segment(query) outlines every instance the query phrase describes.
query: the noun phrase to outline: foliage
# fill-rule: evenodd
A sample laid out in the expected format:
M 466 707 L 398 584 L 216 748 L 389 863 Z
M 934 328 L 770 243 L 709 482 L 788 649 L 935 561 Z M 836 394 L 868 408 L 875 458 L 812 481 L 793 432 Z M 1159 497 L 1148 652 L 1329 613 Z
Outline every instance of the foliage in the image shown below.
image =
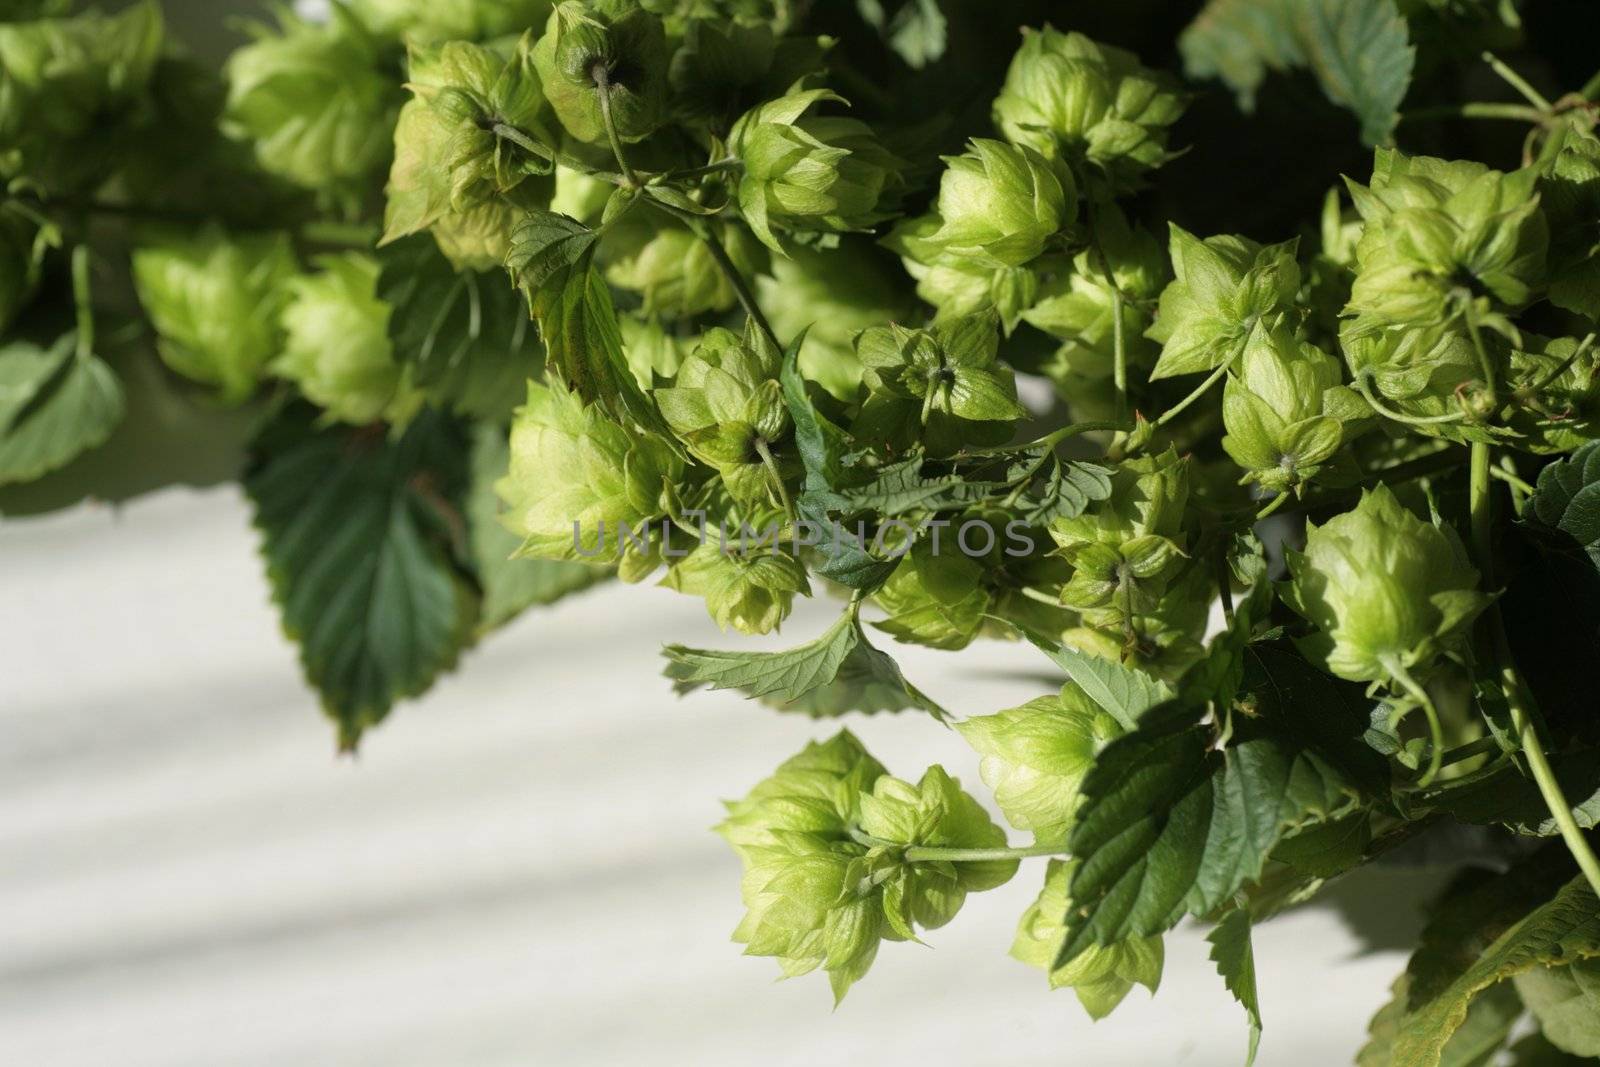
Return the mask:
M 847 730 L 807 746 L 736 802 L 718 828 L 744 866 L 738 942 L 788 975 L 825 971 L 837 999 L 866 974 L 883 943 L 921 939 L 1032 857 L 1051 857 L 1010 950 L 1099 1019 L 1162 976 L 1164 934 L 1188 918 L 1206 924 L 1220 980 L 1244 1010 L 1250 1059 L 1264 1035 L 1254 951 L 1276 913 L 1394 848 L 1469 823 L 1513 867 L 1464 871 L 1429 911 L 1428 927 L 1359 1058 L 1364 1067 L 1547 1061 L 1595 1054 L 1600 868 L 1588 835 L 1600 818 L 1599 733 L 1580 671 L 1600 639 L 1600 153 L 1589 51 L 1505 3 L 1415 0 L 1210 0 L 1192 21 L 1155 6 L 735 0 L 347 0 L 322 22 L 271 10 L 216 70 L 171 43 L 155 0 L 102 10 L 34 0 L 0 17 L 0 503 L 128 496 L 190 469 L 139 470 L 127 486 L 103 458 L 154 434 L 192 462 L 221 411 L 256 429 L 235 469 L 253 505 L 274 602 L 345 748 L 520 613 L 613 577 L 697 598 L 724 632 L 774 634 L 804 596 L 845 602 L 820 635 L 759 650 L 665 646 L 665 674 L 678 694 L 720 689 L 810 719 L 916 711 L 953 727 L 1020 844 L 941 766 L 894 778 Z M 895 645 L 973 652 L 1006 637 L 1026 641 L 1058 675 L 1020 706 L 960 716 L 905 677 Z M 1458 99 L 1488 71 L 1521 101 Z M 1539 86 L 1480 49 L 1521 44 Z M 1523 135 L 1502 142 L 1464 126 L 1481 119 Z

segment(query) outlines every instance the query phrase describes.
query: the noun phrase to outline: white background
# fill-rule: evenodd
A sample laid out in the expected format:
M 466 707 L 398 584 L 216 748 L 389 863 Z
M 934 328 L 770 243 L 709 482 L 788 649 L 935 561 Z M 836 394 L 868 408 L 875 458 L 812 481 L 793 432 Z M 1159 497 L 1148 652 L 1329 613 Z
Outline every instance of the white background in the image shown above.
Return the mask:
M 676 699 L 659 673 L 662 640 L 726 646 L 698 602 L 660 589 L 610 586 L 525 617 L 484 644 L 422 701 L 400 707 L 353 758 L 340 758 L 271 610 L 244 501 L 231 489 L 168 491 L 116 511 L 102 506 L 0 524 L 0 1061 L 30 1067 L 178 1065 L 758 1065 L 1240 1065 L 1246 1027 L 1209 966 L 1202 931 L 1187 926 L 1169 937 L 1167 977 L 1155 1001 L 1137 989 L 1110 1020 L 1091 1026 L 1073 997 L 1006 955 L 1016 920 L 1038 889 L 1043 861 L 1030 861 L 1010 886 L 978 896 L 924 947 L 891 944 L 837 1012 L 820 975 L 775 984 L 773 961 L 744 958 L 727 937 L 739 917 L 737 862 L 711 832 L 720 798 L 737 796 L 828 725 L 778 714 L 724 693 Z M 1404 956 L 1393 949 L 1365 954 L 1337 910 L 1317 907 L 1284 916 L 1256 933 L 1267 1032 L 1260 1063 L 1309 1067 L 1349 1063 Z M 954 655 L 895 647 L 910 678 L 959 714 L 985 714 L 1052 690 L 1043 657 L 1012 644 Z M 937 760 L 988 800 L 960 737 L 917 715 L 849 723 L 893 772 L 912 777 Z M 1417 877 L 1377 870 L 1332 895 L 1387 922 L 1391 945 L 1414 935 Z M 804 604 L 779 640 L 793 644 L 818 632 L 835 605 Z

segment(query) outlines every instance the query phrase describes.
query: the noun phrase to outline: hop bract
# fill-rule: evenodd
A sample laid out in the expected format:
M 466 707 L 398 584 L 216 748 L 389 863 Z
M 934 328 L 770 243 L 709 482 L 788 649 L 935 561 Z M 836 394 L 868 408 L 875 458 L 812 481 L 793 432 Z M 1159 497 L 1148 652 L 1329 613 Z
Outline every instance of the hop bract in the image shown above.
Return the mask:
M 682 463 L 663 441 L 637 433 L 609 419 L 554 380 L 548 384 L 529 383 L 527 403 L 517 410 L 511 427 L 509 472 L 494 487 L 505 506 L 505 527 L 525 538 L 518 555 L 549 559 L 580 560 L 597 563 L 617 561 L 629 542 L 623 524 L 635 535 L 662 512 L 663 493 L 682 473 Z
M 1302 275 L 1295 260 L 1296 240 L 1265 247 L 1244 237 L 1226 235 L 1200 239 L 1173 223 L 1170 250 L 1175 277 L 1162 292 L 1156 319 L 1146 334 L 1164 345 L 1151 379 L 1208 371 L 1228 363 L 1238 355 L 1258 322 L 1291 312 Z
M 994 119 L 1010 142 L 1029 146 L 1047 156 L 1067 158 L 1083 175 L 1093 169 L 1114 189 L 1130 187 L 1140 175 L 1172 158 L 1167 149 L 1168 128 L 1182 113 L 1187 103 L 1171 76 L 1145 68 L 1131 52 L 1098 43 L 1078 33 L 1061 33 L 1047 26 L 1041 30 L 1024 29 L 1023 44 L 1010 63 L 1003 88 L 993 104 Z
M 739 118 L 730 135 L 729 147 L 744 163 L 738 191 L 739 208 L 755 234 L 773 250 L 783 250 L 775 231 L 785 230 L 839 233 L 867 229 L 887 217 L 879 208 L 898 186 L 903 163 L 885 149 L 865 123 L 846 117 L 811 114 L 818 102 L 843 100 L 825 89 L 795 89 L 781 98 L 763 104 Z
M 1299 642 L 1306 655 L 1334 674 L 1353 681 L 1384 682 L 1428 669 L 1441 655 L 1459 655 L 1464 651 L 1469 625 L 1490 599 L 1478 589 L 1478 573 L 1465 559 L 1458 543 L 1408 511 L 1385 485 L 1365 492 L 1358 506 L 1320 526 L 1308 525 L 1305 551 L 1286 553 L 1292 578 L 1282 589 L 1285 602 L 1316 626 L 1317 632 Z
M 1536 189 L 1540 173 L 1532 167 L 1506 174 L 1479 163 L 1406 156 L 1394 150 L 1378 149 L 1370 186 L 1347 182 L 1366 227 L 1356 249 L 1356 275 L 1347 309 L 1356 333 L 1400 326 L 1432 326 L 1447 322 L 1472 307 L 1477 315 L 1516 309 L 1528 303 L 1543 284 L 1549 234 Z
M 190 236 L 175 233 L 158 242 L 147 243 L 132 254 L 133 275 L 140 301 L 159 334 L 158 351 L 169 367 L 188 378 L 218 387 L 223 400 L 235 403 L 246 399 L 254 390 L 269 361 L 278 353 L 283 335 L 278 316 L 288 296 L 287 281 L 298 273 L 292 244 L 285 235 L 245 235 L 235 238 L 214 227 Z

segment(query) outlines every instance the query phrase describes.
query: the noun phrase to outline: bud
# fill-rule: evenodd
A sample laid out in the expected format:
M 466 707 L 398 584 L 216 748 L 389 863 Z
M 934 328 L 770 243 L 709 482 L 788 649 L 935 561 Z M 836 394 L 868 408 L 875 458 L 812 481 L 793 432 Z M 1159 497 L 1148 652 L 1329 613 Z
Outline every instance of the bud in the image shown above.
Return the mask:
M 1051 989 L 1072 987 L 1083 1007 L 1095 1021 L 1110 1015 L 1136 984 L 1142 984 L 1154 995 L 1160 982 L 1164 963 L 1163 941 L 1159 936 L 1127 939 L 1108 945 L 1092 945 L 1060 967 L 1052 969 L 1067 932 L 1065 919 L 1073 910 L 1069 887 L 1077 862 L 1052 859 L 1048 864 L 1044 886 L 1036 901 L 1023 913 L 1010 953 L 1018 961 L 1048 971 Z
M 1142 174 L 1173 157 L 1166 149 L 1168 128 L 1181 114 L 1187 103 L 1173 78 L 1143 67 L 1133 53 L 1097 43 L 1078 33 L 1062 34 L 1048 27 L 1041 30 L 1024 29 L 1024 42 L 1010 64 L 1003 88 L 993 105 L 994 120 L 1010 142 L 1031 147 L 1047 157 L 1067 159 L 1081 176 L 1102 176 L 1112 189 L 1130 189 Z
M 709 536 L 689 556 L 672 566 L 662 584 L 685 594 L 704 597 L 710 615 L 724 632 L 730 627 L 747 634 L 763 634 L 775 631 L 790 612 L 795 594 L 811 595 L 805 568 L 795 557 L 769 543 L 759 547 L 754 543 L 763 539 L 768 530 L 775 530 L 782 514 L 770 513 L 771 521 L 753 524 L 748 551 L 739 538 L 739 531 L 730 523 L 726 548 L 718 536 Z
M 320 272 L 288 279 L 289 297 L 280 319 L 286 335 L 282 352 L 271 365 L 271 372 L 294 381 L 302 393 L 336 419 L 361 426 L 382 419 L 396 424 L 405 422 L 421 407 L 423 396 L 411 383 L 409 372 L 396 362 L 388 334 L 389 306 L 375 295 L 380 265 L 369 255 L 353 252 L 319 259 Z
M 895 325 L 870 327 L 856 337 L 856 353 L 865 369 L 864 379 L 870 391 L 908 400 L 920 406 L 922 426 L 935 416 L 970 422 L 1010 422 L 1027 416 L 1018 402 L 1013 371 L 997 360 L 998 343 L 997 318 L 992 314 L 979 314 L 938 324 L 929 329 L 915 330 Z
M 541 25 L 550 14 L 551 0 L 345 0 L 346 5 L 372 32 L 410 41 L 427 43 L 451 40 L 480 41 L 517 33 Z
M 1359 334 L 1395 326 L 1428 326 L 1444 324 L 1471 307 L 1482 313 L 1514 310 L 1528 303 L 1543 284 L 1549 234 L 1537 193 L 1538 171 L 1530 167 L 1506 174 L 1474 162 L 1453 162 L 1427 157 L 1408 157 L 1391 149 L 1378 149 L 1370 187 L 1346 181 L 1366 227 L 1356 249 L 1357 271 L 1346 313 L 1354 315 L 1353 332 Z
M 1125 731 L 1071 682 L 1057 696 L 1041 697 L 1019 707 L 955 723 L 955 728 L 981 757 L 980 774 L 1010 824 L 1019 830 L 1032 832 L 1037 843 L 1065 843 L 1078 801 L 1078 790 L 1101 747 Z
M 738 189 L 739 209 L 757 237 L 774 250 L 783 251 L 774 231 L 789 230 L 834 233 L 865 230 L 888 217 L 884 203 L 901 184 L 904 163 L 884 148 L 868 125 L 850 118 L 807 114 L 821 100 L 843 101 L 829 90 L 798 90 L 754 108 L 739 119 L 729 136 L 729 149 L 744 162 Z
M 610 118 L 619 139 L 632 143 L 652 133 L 667 117 L 669 49 L 660 19 L 642 8 L 636 0 L 594 0 L 590 4 L 567 0 L 556 5 L 532 54 L 546 96 L 563 127 L 578 141 L 601 145 L 608 139 L 600 95 L 602 80 L 607 87 Z
M 615 562 L 623 553 L 621 525 L 638 532 L 661 513 L 660 501 L 665 487 L 681 475 L 681 463 L 665 442 L 612 422 L 595 406 L 588 406 L 554 379 L 546 384 L 528 383 L 528 400 L 515 414 L 510 431 L 510 470 L 494 487 L 506 509 L 505 526 L 525 539 L 518 556 L 600 563 Z
M 1334 674 L 1353 681 L 1384 682 L 1414 670 L 1425 671 L 1438 656 L 1464 653 L 1470 623 L 1490 599 L 1478 591 L 1478 573 L 1465 559 L 1459 543 L 1405 509 L 1386 486 L 1365 492 L 1358 506 L 1320 526 L 1308 525 L 1305 553 L 1287 552 L 1291 580 L 1283 589 L 1284 602 L 1316 626 L 1318 632 L 1299 641 L 1305 655 Z
M 1235 358 L 1258 321 L 1292 311 L 1301 278 L 1295 255 L 1297 240 L 1266 246 L 1236 235 L 1215 236 L 1202 240 L 1172 223 L 1170 250 L 1175 276 L 1161 294 L 1156 321 L 1145 334 L 1164 346 L 1151 378 L 1156 379 L 1213 370 Z
M 446 212 L 433 221 L 429 229 L 440 250 L 458 271 L 488 272 L 502 267 L 510 249 L 510 235 L 526 213 L 502 197 L 494 197 L 463 212 Z M 523 189 L 536 184 L 544 187 L 546 180 L 535 179 L 524 185 Z
M 176 372 L 192 380 L 218 387 L 224 403 L 241 403 L 253 393 L 269 361 L 279 352 L 283 335 L 279 317 L 288 295 L 287 282 L 299 272 L 290 238 L 283 234 L 230 236 L 219 228 L 210 227 L 193 234 L 174 233 L 142 245 L 132 252 L 132 276 L 140 300 L 158 335 L 157 349 L 164 362 Z
M 684 361 L 671 387 L 657 390 L 654 397 L 666 422 L 696 457 L 717 470 L 730 494 L 741 504 L 778 503 L 782 498 L 762 451 L 772 456 L 781 478 L 797 474 L 800 466 L 792 448 L 792 428 L 777 380 L 780 355 L 761 332 L 748 323 L 743 339 L 722 327 L 708 330 L 691 356 Z
M 1344 419 L 1360 418 L 1367 409 L 1365 403 L 1341 382 L 1340 364 L 1315 346 L 1299 338 L 1281 321 L 1270 327 L 1258 324 L 1226 383 L 1223 397 L 1224 450 L 1245 472 L 1244 483 L 1254 482 L 1273 494 L 1296 492 L 1307 482 L 1315 478 L 1334 457 L 1345 438 Z
M 233 52 L 225 67 L 229 88 L 223 127 L 231 136 L 251 142 L 262 169 L 311 189 L 347 188 L 369 176 L 388 156 L 397 100 L 395 87 L 383 69 L 377 43 L 337 4 L 328 24 L 311 23 L 285 12 L 280 14 L 278 29 L 257 26 L 254 41 Z
M 1009 145 L 999 141 L 979 138 L 970 142 L 967 154 L 945 158 L 947 167 L 941 179 L 937 208 L 941 226 L 925 239 L 950 256 L 975 258 L 990 267 L 1019 267 L 1038 256 L 1076 217 L 1077 191 L 1069 172 L 1056 167 L 1032 148 Z

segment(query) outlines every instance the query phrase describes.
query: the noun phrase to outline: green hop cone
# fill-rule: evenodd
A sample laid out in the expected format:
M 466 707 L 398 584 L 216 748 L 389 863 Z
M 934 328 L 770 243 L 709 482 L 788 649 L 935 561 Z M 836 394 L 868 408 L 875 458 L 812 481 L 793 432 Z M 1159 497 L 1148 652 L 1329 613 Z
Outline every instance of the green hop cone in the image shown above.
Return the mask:
M 1035 258 L 1076 219 L 1077 191 L 1070 173 L 1054 165 L 1033 149 L 980 138 L 972 140 L 965 155 L 946 157 L 936 208 L 941 225 L 925 239 L 948 256 L 974 259 L 991 268 L 1019 267 Z
M 640 294 L 645 315 L 676 319 L 731 309 L 737 302 L 736 291 L 707 248 L 707 244 L 685 226 L 666 219 L 657 226 L 630 227 L 613 239 L 606 253 L 605 279 L 616 287 Z M 743 226 L 716 226 L 714 234 L 742 276 L 752 277 L 766 267 L 767 252 Z
M 634 377 L 644 391 L 653 391 L 660 383 L 671 380 L 700 341 L 700 337 L 682 337 L 666 331 L 658 322 L 629 315 L 620 317 L 618 321 L 625 354 Z
M 1356 249 L 1356 274 L 1346 312 L 1356 335 L 1393 327 L 1441 325 L 1467 312 L 1481 319 L 1525 306 L 1543 285 L 1549 233 L 1537 192 L 1538 171 L 1530 167 L 1507 174 L 1474 162 L 1453 162 L 1427 157 L 1409 157 L 1390 149 L 1377 149 L 1370 187 L 1346 181 L 1366 227 Z
M 805 344 L 797 357 L 802 376 L 821 385 L 830 395 L 847 402 L 856 400 L 861 390 L 864 369 L 855 351 L 855 338 L 860 332 L 879 323 L 907 318 L 916 304 L 893 262 L 859 238 L 846 239 L 838 249 L 794 248 L 787 257 L 772 257 L 769 273 L 756 278 L 757 299 L 780 337 L 795 337 L 805 330 Z
M 531 61 L 529 40 L 526 36 L 504 55 L 499 50 L 463 42 L 412 47 L 409 64 L 412 99 L 403 106 L 396 127 L 385 214 L 385 242 L 450 219 L 459 245 L 461 228 L 486 228 L 487 219 L 503 219 L 511 205 L 502 205 L 497 196 L 518 192 L 530 176 L 550 173 L 554 136 L 543 119 L 544 98 Z M 549 185 L 534 190 L 531 205 L 548 198 Z M 488 208 L 478 220 L 462 219 Z
M 1273 494 L 1297 492 L 1326 469 L 1346 438 L 1346 422 L 1363 419 L 1370 412 L 1359 396 L 1342 384 L 1340 363 L 1302 338 L 1281 321 L 1272 326 L 1257 326 L 1226 383 L 1223 400 L 1224 436 L 1222 444 L 1229 457 L 1246 472 L 1242 480 Z
M 139 299 L 158 335 L 158 352 L 169 368 L 192 380 L 217 387 L 224 403 L 241 403 L 255 390 L 269 361 L 279 353 L 283 335 L 278 318 L 288 296 L 287 282 L 299 272 L 293 248 L 286 234 L 230 236 L 219 228 L 210 227 L 193 234 L 175 233 L 140 246 L 132 253 L 132 272 Z
M 953 319 L 919 331 L 895 325 L 870 327 L 856 337 L 855 348 L 870 395 L 856 429 L 863 438 L 895 440 L 909 430 L 937 454 L 947 454 L 971 443 L 997 443 L 1010 438 L 1010 425 L 1028 414 L 1018 402 L 1014 372 L 997 358 L 999 339 L 997 317 L 991 312 Z
M 810 834 L 830 840 L 847 839 L 850 829 L 860 823 L 860 797 L 886 771 L 846 729 L 826 742 L 809 742 L 802 752 L 781 764 L 773 775 L 757 785 L 743 800 L 725 803 L 728 814 L 715 830 L 743 857 L 748 849 L 776 846 L 786 834 Z
M 936 551 L 932 534 L 916 542 L 904 556 L 886 583 L 874 594 L 875 601 L 888 615 L 874 625 L 901 642 L 948 650 L 959 650 L 969 645 L 981 630 L 993 598 L 984 584 L 984 565 L 960 552 L 955 533 L 947 527 Z
M 1243 237 L 1224 235 L 1201 239 L 1172 224 L 1170 250 L 1175 277 L 1161 293 L 1156 320 L 1146 335 L 1162 344 L 1162 353 L 1150 377 L 1156 379 L 1209 371 L 1231 362 L 1239 353 L 1257 323 L 1291 311 L 1302 279 L 1295 259 L 1296 241 L 1264 246 Z
M 1535 453 L 1569 452 L 1600 436 L 1600 355 L 1591 342 L 1586 348 L 1578 338 L 1547 338 L 1524 331 L 1519 344 L 1512 346 L 1507 363 L 1506 386 L 1514 403 L 1507 421 L 1511 430 L 1519 434 L 1517 447 Z
M 1024 312 L 1035 304 L 1041 291 L 1039 274 L 1030 267 L 996 267 L 974 257 L 951 254 L 933 238 L 943 224 L 936 212 L 900 221 L 882 243 L 901 256 L 906 271 L 915 280 L 917 296 L 936 308 L 935 322 L 939 322 L 987 311 L 995 312 L 1008 335 L 1021 320 Z
M 1286 603 L 1316 627 L 1316 632 L 1298 642 L 1306 656 L 1335 675 L 1354 681 L 1385 682 L 1424 673 L 1440 656 L 1464 653 L 1472 621 L 1490 600 L 1478 590 L 1478 573 L 1465 559 L 1459 543 L 1406 509 L 1386 486 L 1365 492 L 1357 507 L 1319 526 L 1309 525 L 1304 553 L 1287 552 L 1291 580 L 1281 589 Z
M 532 56 L 547 97 L 563 127 L 577 140 L 594 144 L 607 142 L 606 109 L 618 137 L 625 142 L 639 141 L 659 127 L 667 117 L 669 48 L 660 19 L 640 6 L 637 0 L 593 0 L 589 4 L 568 0 L 555 6 Z M 602 107 L 600 83 L 606 85 L 607 107 Z
M 744 163 L 737 193 L 740 211 L 758 238 L 774 251 L 783 251 L 776 230 L 831 234 L 866 230 L 890 216 L 884 211 L 902 183 L 903 162 L 886 150 L 868 125 L 851 118 L 810 114 L 818 102 L 843 100 L 825 89 L 796 90 L 752 109 L 736 122 L 729 137 L 729 149 Z
M 811 595 L 804 566 L 791 554 L 763 536 L 776 526 L 775 522 L 769 527 L 751 525 L 751 533 L 742 541 L 731 526 L 726 546 L 718 536 L 708 536 L 688 556 L 671 567 L 662 583 L 682 593 L 704 597 L 710 617 L 725 631 L 730 627 L 748 635 L 774 632 L 789 615 L 795 595 Z M 770 517 L 781 519 L 775 512 Z
M 1048 971 L 1051 988 L 1072 988 L 1090 1017 L 1097 1020 L 1109 1015 L 1138 983 L 1155 994 L 1164 968 L 1164 945 L 1160 936 L 1129 939 L 1104 946 L 1092 945 L 1061 967 L 1052 969 L 1067 933 L 1065 918 L 1071 911 L 1070 883 L 1077 864 L 1070 861 L 1050 860 L 1041 894 L 1022 916 L 1010 954 L 1020 962 Z
M 1057 519 L 1050 526 L 1050 534 L 1060 548 L 1069 549 L 1085 543 L 1118 544 L 1137 537 L 1152 535 L 1175 539 L 1181 538 L 1185 511 L 1189 496 L 1190 461 L 1171 448 L 1162 453 L 1139 457 L 1122 462 L 1113 474 L 1111 495 L 1076 517 Z
M 1078 802 L 1078 791 L 1099 750 L 1124 731 L 1074 684 L 1068 683 L 1057 696 L 1040 697 L 1022 706 L 956 723 L 955 728 L 981 757 L 980 774 L 1011 826 L 1032 833 L 1038 843 L 1065 843 Z
M 1553 164 L 1542 194 L 1542 204 L 1549 223 L 1550 243 L 1548 296 L 1554 305 L 1595 319 L 1600 318 L 1600 139 L 1591 134 L 1571 132 Z
M 1092 174 L 1112 190 L 1130 190 L 1143 173 L 1173 158 L 1167 148 L 1168 128 L 1181 116 L 1187 102 L 1172 77 L 1143 67 L 1133 53 L 1098 43 L 1078 33 L 1062 34 L 1048 27 L 1041 30 L 1024 29 L 1024 41 L 1009 66 L 1003 88 L 993 104 L 993 117 L 1007 139 L 1017 145 L 1026 145 L 1051 158 L 1064 157 L 1083 177 Z
M 417 43 L 431 43 L 452 40 L 482 41 L 538 27 L 546 21 L 551 9 L 551 0 L 346 0 L 346 5 L 372 32 Z
M 409 374 L 395 359 L 388 333 L 390 307 L 375 295 L 380 268 L 371 256 L 353 252 L 319 259 L 320 272 L 288 279 L 288 299 L 280 317 L 285 336 L 283 351 L 271 364 L 272 373 L 293 381 L 307 398 L 325 409 L 330 418 L 362 426 L 381 419 L 397 424 L 406 422 L 423 404 L 422 394 L 410 384 Z
M 777 379 L 780 355 L 763 333 L 748 324 L 743 338 L 719 327 L 706 332 L 696 350 L 683 362 L 671 387 L 657 390 L 654 395 L 664 419 L 696 458 L 716 469 L 734 500 L 746 504 L 774 504 L 783 500 L 777 478 L 789 478 L 800 469 L 792 447 L 792 427 Z
M 251 142 L 261 168 L 301 186 L 319 190 L 346 190 L 358 184 L 383 165 L 389 154 L 398 89 L 382 67 L 378 42 L 344 9 L 336 5 L 327 24 L 311 23 L 283 11 L 276 29 L 260 24 L 253 28 L 255 40 L 233 52 L 224 68 L 229 85 L 223 128 L 234 138 Z
M 603 563 L 617 562 L 634 538 L 644 536 L 646 525 L 663 514 L 663 496 L 682 473 L 682 462 L 665 442 L 614 423 L 556 381 L 545 384 L 529 382 L 527 402 L 517 410 L 510 429 L 510 469 L 494 488 L 505 506 L 504 525 L 524 539 L 518 556 Z

